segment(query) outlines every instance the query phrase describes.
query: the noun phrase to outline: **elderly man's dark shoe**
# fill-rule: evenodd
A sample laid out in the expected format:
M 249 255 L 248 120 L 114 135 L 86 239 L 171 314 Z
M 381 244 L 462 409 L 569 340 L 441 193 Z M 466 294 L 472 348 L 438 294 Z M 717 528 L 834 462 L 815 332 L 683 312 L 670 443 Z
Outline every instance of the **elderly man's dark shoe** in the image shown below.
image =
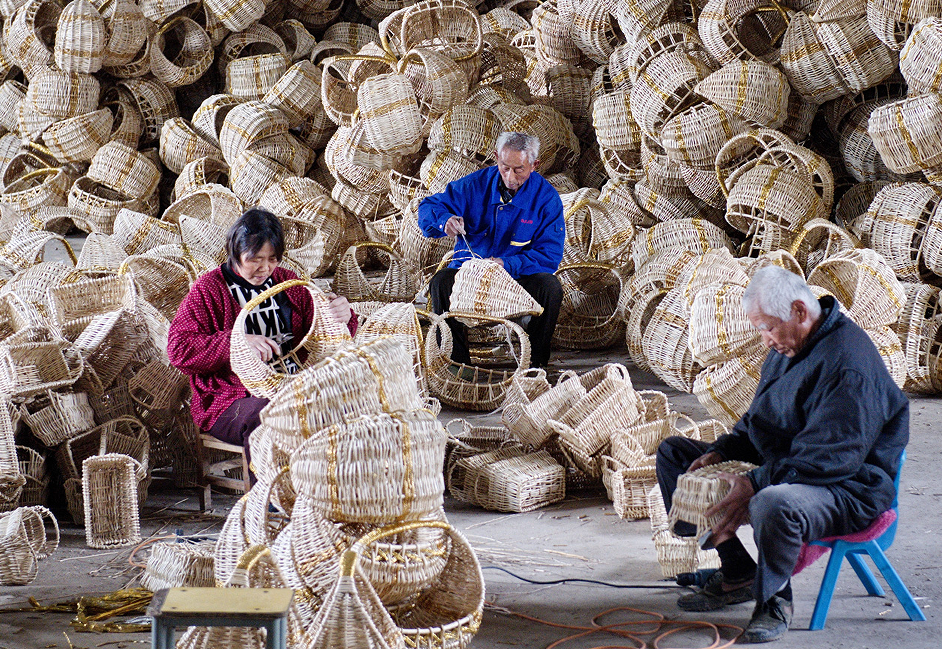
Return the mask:
M 776 595 L 766 602 L 757 605 L 748 626 L 739 640 L 739 644 L 749 644 L 770 642 L 779 639 L 785 635 L 792 619 L 793 611 L 793 606 L 791 601 Z
M 696 612 L 706 612 L 720 609 L 729 605 L 753 600 L 752 586 L 753 580 L 749 579 L 741 582 L 731 583 L 725 583 L 722 570 L 718 570 L 710 577 L 702 588 L 694 593 L 681 596 L 677 602 L 678 607 L 685 611 Z

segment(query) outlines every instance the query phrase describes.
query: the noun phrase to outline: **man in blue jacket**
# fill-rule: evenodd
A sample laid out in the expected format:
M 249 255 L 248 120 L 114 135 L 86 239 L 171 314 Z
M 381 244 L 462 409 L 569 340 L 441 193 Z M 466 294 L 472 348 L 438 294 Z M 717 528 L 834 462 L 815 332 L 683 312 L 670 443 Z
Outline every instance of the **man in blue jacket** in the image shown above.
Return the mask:
M 757 271 L 743 296 L 743 307 L 770 351 L 764 363 L 754 401 L 730 434 L 719 437 L 713 445 L 680 437 L 667 438 L 657 450 L 657 477 L 668 509 L 680 474 L 725 460 L 743 460 L 759 466 L 744 475 L 720 474 L 732 486 L 728 496 L 706 514 L 722 516 L 708 541 L 720 554 L 721 567 L 699 591 L 679 598 L 678 607 L 692 611 L 708 611 L 756 598 L 754 614 L 740 642 L 753 643 L 775 640 L 785 635 L 792 616 L 791 578 L 803 542 L 860 531 L 892 506 L 900 457 L 909 437 L 909 402 L 891 378 L 880 355 L 867 334 L 841 312 L 833 296 L 816 299 L 802 278 L 780 267 L 770 266 Z M 758 553 L 757 565 L 736 536 L 736 528 L 751 522 Z M 690 536 L 695 532 L 689 524 L 677 523 L 675 533 Z
M 531 366 L 544 368 L 549 362 L 551 342 L 562 298 L 561 284 L 554 274 L 562 258 L 565 233 L 562 203 L 555 188 L 535 171 L 539 164 L 539 138 L 521 133 L 505 132 L 498 137 L 496 147 L 496 165 L 470 174 L 449 184 L 443 192 L 425 198 L 418 207 L 419 224 L 425 236 L 434 238 L 463 236 L 456 241 L 454 256 L 448 267 L 435 274 L 430 282 L 430 297 L 434 312 L 440 314 L 449 310 L 450 298 L 457 270 L 472 254 L 497 261 L 544 309 L 540 316 L 532 318 L 526 329 L 531 343 Z M 453 340 L 452 361 L 470 364 L 465 326 L 453 319 L 449 319 Z

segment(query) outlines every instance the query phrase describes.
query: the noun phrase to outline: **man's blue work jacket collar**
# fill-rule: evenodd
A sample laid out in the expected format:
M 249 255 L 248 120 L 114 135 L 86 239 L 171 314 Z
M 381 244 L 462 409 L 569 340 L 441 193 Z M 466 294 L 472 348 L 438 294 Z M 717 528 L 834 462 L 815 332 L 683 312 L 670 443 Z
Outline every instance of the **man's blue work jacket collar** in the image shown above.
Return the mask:
M 490 191 L 489 204 L 502 204 L 509 205 L 513 204 L 513 200 L 525 193 L 535 184 L 531 180 L 536 171 L 532 172 L 525 183 L 519 188 L 509 202 L 503 203 L 500 191 L 500 183 L 503 181 L 495 164 L 494 169 L 495 171 L 494 178 L 490 184 Z

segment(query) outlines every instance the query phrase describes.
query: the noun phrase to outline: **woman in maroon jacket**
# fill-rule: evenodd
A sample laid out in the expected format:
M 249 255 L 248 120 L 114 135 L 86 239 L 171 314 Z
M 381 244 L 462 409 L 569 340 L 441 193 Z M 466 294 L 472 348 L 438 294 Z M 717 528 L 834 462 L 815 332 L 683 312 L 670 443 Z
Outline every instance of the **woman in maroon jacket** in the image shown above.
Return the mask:
M 276 284 L 297 278 L 296 273 L 278 266 L 284 255 L 284 235 L 280 219 L 259 207 L 245 212 L 230 228 L 227 238 L 228 261 L 198 279 L 182 303 L 169 329 L 168 354 L 171 364 L 190 377 L 192 415 L 197 426 L 222 441 L 243 446 L 249 458 L 249 436 L 259 424 L 259 413 L 269 400 L 250 395 L 232 369 L 230 363 L 230 335 L 239 311 L 251 299 Z M 313 304 L 308 290 L 301 286 L 287 289 L 259 305 L 246 320 L 246 336 L 249 346 L 257 351 L 261 359 L 267 362 L 296 346 L 298 338 L 308 331 L 313 318 Z M 330 294 L 330 308 L 333 316 L 348 326 L 352 336 L 355 332 L 357 321 L 346 299 Z

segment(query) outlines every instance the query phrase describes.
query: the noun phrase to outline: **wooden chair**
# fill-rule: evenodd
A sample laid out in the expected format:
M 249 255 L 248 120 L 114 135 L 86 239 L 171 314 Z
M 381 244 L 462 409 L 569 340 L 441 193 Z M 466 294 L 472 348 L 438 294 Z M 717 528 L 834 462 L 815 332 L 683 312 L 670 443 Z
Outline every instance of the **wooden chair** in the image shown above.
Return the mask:
M 207 433 L 200 432 L 197 437 L 198 441 L 197 447 L 202 476 L 200 498 L 200 508 L 204 511 L 211 508 L 211 489 L 213 485 L 230 489 L 242 493 L 247 493 L 251 487 L 249 466 L 243 447 L 222 441 Z M 211 451 L 221 451 L 234 456 L 227 459 L 213 462 Z M 226 475 L 226 471 L 240 468 L 242 472 L 242 478 L 234 478 Z

